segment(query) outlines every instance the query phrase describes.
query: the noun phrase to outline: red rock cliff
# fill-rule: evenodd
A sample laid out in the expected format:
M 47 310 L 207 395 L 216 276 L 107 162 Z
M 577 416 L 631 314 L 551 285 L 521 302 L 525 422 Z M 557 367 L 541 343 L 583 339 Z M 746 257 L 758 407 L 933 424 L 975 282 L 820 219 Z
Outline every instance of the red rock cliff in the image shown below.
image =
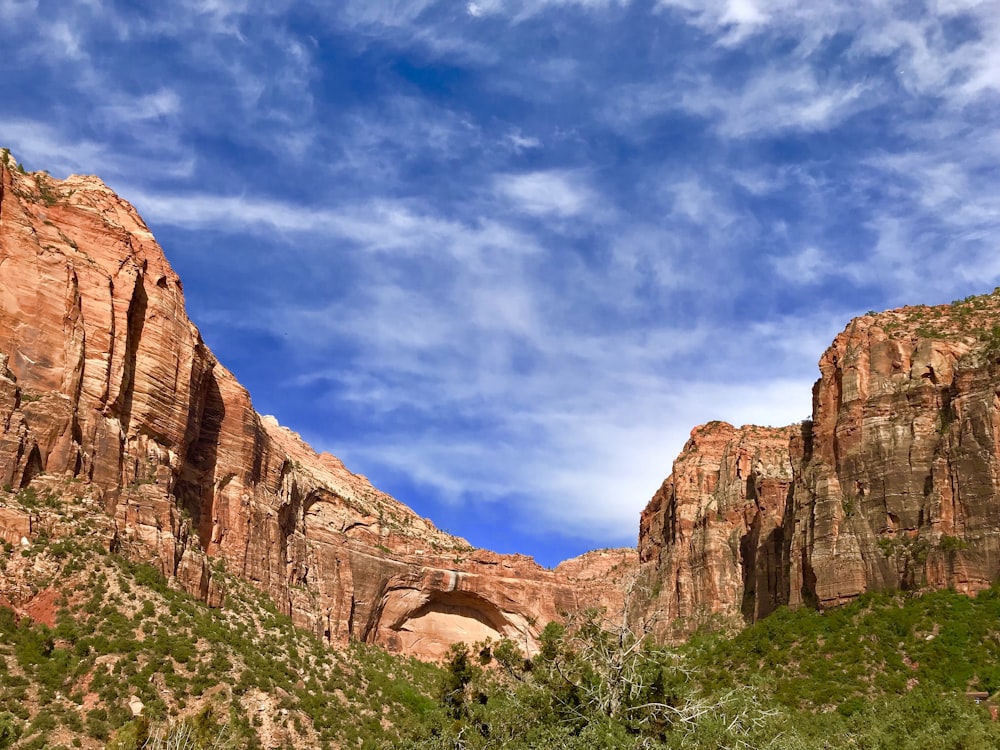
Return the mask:
M 224 597 L 212 579 L 213 560 L 260 586 L 301 625 L 332 640 L 356 638 L 424 657 L 439 657 L 451 642 L 505 634 L 532 648 L 542 627 L 565 610 L 594 605 L 622 606 L 616 580 L 634 567 L 634 551 L 595 554 L 555 571 L 544 570 L 529 558 L 482 552 L 443 532 L 344 467 L 334 456 L 315 454 L 298 436 L 255 412 L 248 393 L 208 350 L 185 311 L 181 283 L 137 212 L 95 177 L 74 176 L 60 182 L 43 173 L 23 174 L 5 151 L 0 169 L 0 429 L 0 501 L 28 485 L 52 488 L 56 477 L 81 481 L 115 522 L 108 544 L 135 558 L 152 559 L 181 586 L 217 605 Z M 0 506 L 0 531 L 13 539 L 30 530 L 27 520 Z M 612 557 L 616 575 L 596 576 L 587 571 L 609 569 Z
M 643 513 L 639 546 L 649 611 L 661 613 L 663 635 L 680 635 L 708 618 L 755 620 L 782 604 L 827 607 L 846 602 L 866 591 L 950 586 L 971 593 L 988 586 L 1000 572 L 1000 290 L 947 306 L 905 308 L 854 320 L 820 359 L 821 376 L 814 388 L 813 421 L 780 430 L 712 424 L 695 429 L 669 477 Z
M 970 593 L 988 586 L 1000 573 L 1000 336 L 1000 292 L 945 306 L 908 308 L 855 319 L 820 359 L 821 377 L 815 387 L 811 439 L 805 446 L 795 487 L 795 532 L 791 536 L 790 604 L 812 602 L 824 607 L 847 601 L 865 590 L 951 586 Z
M 747 426 L 737 429 L 727 423 L 717 422 L 694 428 L 670 475 L 641 515 L 639 547 L 645 589 L 649 598 L 647 617 L 656 617 L 655 631 L 665 638 L 675 638 L 702 624 L 727 624 L 764 616 L 787 600 L 788 574 L 785 516 L 793 479 L 788 443 L 799 429 Z

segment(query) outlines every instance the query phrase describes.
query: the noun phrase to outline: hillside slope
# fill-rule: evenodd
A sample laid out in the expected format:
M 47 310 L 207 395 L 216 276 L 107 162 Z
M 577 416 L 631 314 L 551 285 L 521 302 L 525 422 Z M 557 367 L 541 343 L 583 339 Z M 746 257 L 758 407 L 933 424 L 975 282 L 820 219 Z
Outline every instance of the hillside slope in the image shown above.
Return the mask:
M 679 648 L 657 648 L 625 631 L 611 633 L 595 627 L 591 612 L 546 628 L 541 651 L 528 662 L 510 641 L 453 651 L 443 668 L 360 643 L 337 649 L 294 626 L 262 593 L 215 561 L 212 580 L 225 593 L 226 607 L 215 609 L 172 587 L 157 569 L 109 552 L 101 542 L 114 519 L 92 515 L 85 503 L 32 494 L 29 487 L 12 502 L 31 511 L 52 533 L 0 556 L 0 574 L 36 594 L 27 605 L 12 609 L 0 598 L 0 748 L 31 750 L 70 748 L 129 750 L 160 747 L 213 748 L 335 748 L 451 750 L 455 747 L 518 750 L 715 750 L 720 747 L 814 748 L 857 747 L 902 750 L 996 748 L 1000 742 L 1000 724 L 963 694 L 970 689 L 992 692 L 1000 686 L 999 590 L 995 588 L 974 599 L 947 590 L 920 595 L 868 595 L 851 604 L 825 612 L 781 609 L 732 638 L 701 633 Z

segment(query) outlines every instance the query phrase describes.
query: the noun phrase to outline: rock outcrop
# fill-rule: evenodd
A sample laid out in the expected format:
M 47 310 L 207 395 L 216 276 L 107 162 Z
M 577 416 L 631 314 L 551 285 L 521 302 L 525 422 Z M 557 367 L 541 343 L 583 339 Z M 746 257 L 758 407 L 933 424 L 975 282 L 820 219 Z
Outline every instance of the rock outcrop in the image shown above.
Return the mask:
M 662 637 L 677 637 L 700 625 L 736 623 L 763 617 L 788 600 L 788 547 L 784 539 L 787 507 L 794 478 L 788 444 L 799 428 L 772 428 L 747 426 L 737 429 L 727 423 L 715 422 L 695 428 L 666 480 L 645 509 L 640 520 L 639 553 L 643 568 L 642 580 L 648 593 L 647 616 L 656 620 L 655 629 Z
M 108 546 L 133 558 L 152 560 L 179 585 L 216 606 L 225 598 L 212 573 L 218 564 L 258 585 L 299 624 L 333 641 L 355 638 L 431 659 L 442 655 L 452 641 L 506 635 L 533 650 L 540 629 L 563 611 L 584 606 L 621 607 L 622 597 L 616 580 L 635 568 L 634 550 L 605 553 L 551 572 L 522 556 L 504 556 L 472 549 L 465 541 L 442 532 L 327 454 L 317 455 L 293 433 L 254 411 L 249 394 L 209 351 L 185 311 L 181 282 L 136 211 L 95 177 L 72 176 L 61 182 L 43 173 L 23 173 L 5 151 L 0 169 L 0 487 L 0 532 L 9 542 L 31 533 L 30 519 L 3 502 L 24 490 L 54 492 L 68 479 L 113 520 Z M 618 566 L 616 575 L 588 575 L 589 561 L 605 572 L 609 555 Z
M 797 526 L 791 537 L 790 604 L 814 603 L 823 608 L 842 603 L 867 590 L 950 586 L 969 593 L 986 588 L 1000 573 L 1000 307 L 1000 291 L 942 307 L 913 307 L 855 319 L 820 359 L 821 377 L 814 389 L 813 423 L 801 448 L 793 514 Z
M 644 608 L 660 614 L 659 633 L 674 638 L 710 619 L 754 621 L 781 605 L 830 607 L 849 601 L 865 591 L 949 586 L 971 594 L 990 585 L 1000 573 L 1000 291 L 939 307 L 911 307 L 855 319 L 820 359 L 821 377 L 814 387 L 812 420 L 787 428 L 732 427 L 718 422 L 695 429 L 666 482 L 643 513 L 639 545 L 643 581 L 650 594 Z

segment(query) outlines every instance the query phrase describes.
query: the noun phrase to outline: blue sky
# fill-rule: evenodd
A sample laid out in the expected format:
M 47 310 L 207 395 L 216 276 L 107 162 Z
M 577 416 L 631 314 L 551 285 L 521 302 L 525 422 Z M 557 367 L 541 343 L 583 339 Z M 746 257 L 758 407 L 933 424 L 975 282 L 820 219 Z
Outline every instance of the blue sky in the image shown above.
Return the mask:
M 639 512 L 661 482 L 693 425 L 711 420 L 779 425 L 807 418 L 817 358 L 853 315 L 910 303 L 939 303 L 992 289 L 1000 280 L 1000 2 L 926 2 L 747 0 L 340 0 L 333 2 L 221 0 L 130 3 L 101 0 L 0 0 L 0 141 L 31 169 L 98 174 L 141 211 L 184 281 L 189 312 L 214 351 L 251 391 L 258 412 L 269 413 L 441 526 L 481 547 L 526 552 L 547 565 L 594 547 L 635 544 Z

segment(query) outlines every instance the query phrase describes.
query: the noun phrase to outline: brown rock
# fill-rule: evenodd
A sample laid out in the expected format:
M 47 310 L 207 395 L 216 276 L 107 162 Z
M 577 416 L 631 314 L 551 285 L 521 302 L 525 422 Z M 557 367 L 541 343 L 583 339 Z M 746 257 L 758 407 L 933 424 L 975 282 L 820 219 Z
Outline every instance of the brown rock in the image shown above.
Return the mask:
M 646 610 L 657 615 L 656 632 L 665 638 L 677 637 L 700 625 L 712 622 L 728 623 L 765 616 L 787 600 L 787 550 L 784 540 L 784 520 L 793 480 L 788 444 L 798 429 L 747 426 L 737 429 L 727 423 L 715 422 L 695 428 L 679 457 L 674 462 L 673 471 L 641 515 L 639 552 L 649 603 Z
M 209 351 L 186 314 L 181 285 L 145 224 L 131 207 L 96 178 L 75 176 L 60 182 L 43 173 L 20 174 L 3 161 L 0 178 L 0 482 L 12 491 L 61 476 L 80 479 L 113 519 L 110 549 L 157 565 L 179 585 L 216 606 L 225 598 L 211 571 L 219 563 L 263 589 L 299 624 L 332 641 L 356 638 L 432 659 L 442 655 L 452 641 L 507 636 L 533 650 L 540 630 L 564 610 L 591 605 L 621 606 L 613 576 L 587 576 L 585 561 L 570 565 L 565 572 L 545 570 L 528 558 L 472 550 L 465 541 L 443 533 L 328 455 L 316 455 L 297 435 L 255 412 L 248 393 Z M 0 533 L 9 539 L 23 532 L 23 520 L 0 507 Z M 622 576 L 630 563 L 622 552 Z
M 660 632 L 675 636 L 714 616 L 730 621 L 759 619 L 780 605 L 829 607 L 844 603 L 866 591 L 949 586 L 971 593 L 988 586 L 1000 573 L 1000 309 L 1000 290 L 948 306 L 906 308 L 854 320 L 820 359 L 821 378 L 814 387 L 813 421 L 780 430 L 732 427 L 719 423 L 695 429 L 670 476 L 642 514 L 639 546 L 642 574 L 650 593 L 646 607 L 674 625 Z
M 865 590 L 951 586 L 970 593 L 987 587 L 1000 571 L 1000 495 L 997 434 L 1000 379 L 997 358 L 1000 294 L 995 293 L 948 306 L 908 308 L 854 320 L 820 359 L 821 378 L 814 388 L 814 419 L 811 443 L 803 460 L 795 494 L 796 533 L 792 536 L 791 604 L 813 601 L 822 607 L 846 601 Z

